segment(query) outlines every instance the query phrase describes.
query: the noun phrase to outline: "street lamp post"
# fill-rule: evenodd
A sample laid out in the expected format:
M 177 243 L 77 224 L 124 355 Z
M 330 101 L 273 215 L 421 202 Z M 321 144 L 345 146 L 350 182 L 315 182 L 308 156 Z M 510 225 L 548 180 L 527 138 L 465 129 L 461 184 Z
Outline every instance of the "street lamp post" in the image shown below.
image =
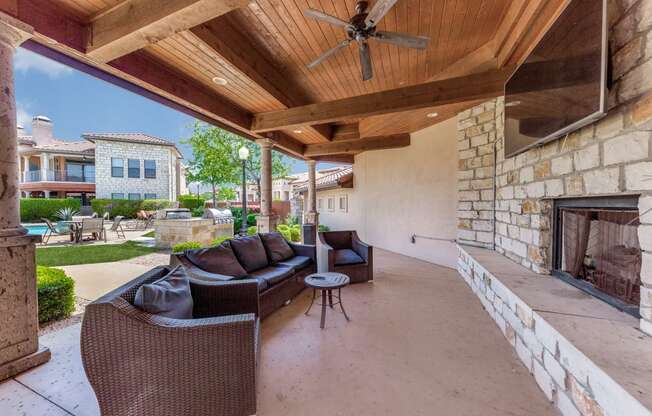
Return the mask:
M 246 162 L 249 156 L 249 150 L 246 146 L 242 146 L 238 152 L 239 157 L 242 162 L 242 224 L 240 232 L 241 236 L 246 236 L 247 232 L 247 200 L 246 177 Z

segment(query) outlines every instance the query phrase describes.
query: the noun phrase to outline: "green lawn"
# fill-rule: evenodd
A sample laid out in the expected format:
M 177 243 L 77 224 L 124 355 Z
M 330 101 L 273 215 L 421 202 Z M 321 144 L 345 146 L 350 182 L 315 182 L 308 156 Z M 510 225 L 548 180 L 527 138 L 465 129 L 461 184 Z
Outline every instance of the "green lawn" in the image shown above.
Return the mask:
M 38 265 L 45 266 L 64 266 L 69 265 L 113 262 L 132 258 L 152 253 L 158 251 L 154 248 L 141 246 L 134 242 L 128 241 L 121 244 L 77 246 L 42 248 L 37 248 L 36 253 L 36 261 Z

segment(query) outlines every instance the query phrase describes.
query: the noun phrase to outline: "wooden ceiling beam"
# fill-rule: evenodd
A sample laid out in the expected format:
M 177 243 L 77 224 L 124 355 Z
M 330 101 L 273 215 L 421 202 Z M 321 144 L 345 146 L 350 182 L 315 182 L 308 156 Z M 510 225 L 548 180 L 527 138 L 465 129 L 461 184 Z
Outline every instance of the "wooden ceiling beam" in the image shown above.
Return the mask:
M 86 52 L 89 57 L 100 62 L 108 62 L 142 48 L 150 44 L 171 36 L 178 32 L 189 29 L 237 8 L 246 7 L 248 0 L 127 0 L 100 14 L 89 24 Z
M 372 150 L 378 150 L 405 147 L 410 145 L 410 134 L 400 134 L 396 135 L 376 137 L 366 139 L 339 141 L 334 141 L 330 143 L 318 144 L 310 144 L 305 146 L 304 157 L 312 158 L 320 156 L 357 153 Z
M 275 98 L 282 105 L 287 108 L 309 104 L 311 100 L 305 96 L 299 87 L 293 84 L 290 78 L 277 69 L 273 63 L 256 48 L 254 44 L 226 19 L 219 18 L 190 30 L 193 34 L 209 47 L 219 58 L 229 63 Z M 328 125 L 301 127 L 318 135 L 325 141 L 330 141 L 332 137 L 332 128 Z
M 275 111 L 256 114 L 253 119 L 251 130 L 255 132 L 262 132 L 337 121 L 356 119 L 377 115 L 391 113 L 478 99 L 490 99 L 502 94 L 507 76 L 512 72 L 511 67 L 472 75 L 442 80 L 402 88 L 326 102 L 291 108 L 287 110 Z
M 339 163 L 354 164 L 355 158 L 355 154 L 336 154 L 334 155 L 316 156 L 309 158 L 317 161 L 324 162 Z

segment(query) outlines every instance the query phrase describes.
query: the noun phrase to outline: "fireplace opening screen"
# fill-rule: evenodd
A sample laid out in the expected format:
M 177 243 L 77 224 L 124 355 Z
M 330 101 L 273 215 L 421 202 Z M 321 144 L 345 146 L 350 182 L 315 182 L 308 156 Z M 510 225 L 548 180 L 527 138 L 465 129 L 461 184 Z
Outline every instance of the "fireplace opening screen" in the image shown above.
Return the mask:
M 581 282 L 585 285 L 604 294 L 638 310 L 640 295 L 641 251 L 637 234 L 639 210 L 591 209 L 561 208 L 559 218 L 561 222 L 559 229 L 562 249 L 557 252 L 562 258 L 556 264 L 566 276 Z

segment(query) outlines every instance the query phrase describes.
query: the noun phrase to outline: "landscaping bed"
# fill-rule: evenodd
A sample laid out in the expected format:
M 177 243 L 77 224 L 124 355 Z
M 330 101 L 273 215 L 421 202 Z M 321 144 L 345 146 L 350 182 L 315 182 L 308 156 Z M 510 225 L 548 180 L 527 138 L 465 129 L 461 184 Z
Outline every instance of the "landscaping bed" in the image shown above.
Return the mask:
M 131 241 L 120 244 L 95 245 L 81 246 L 51 247 L 39 247 L 36 251 L 36 264 L 42 266 L 60 266 L 112 262 L 124 260 L 156 252 L 160 250 L 151 247 L 147 247 Z

